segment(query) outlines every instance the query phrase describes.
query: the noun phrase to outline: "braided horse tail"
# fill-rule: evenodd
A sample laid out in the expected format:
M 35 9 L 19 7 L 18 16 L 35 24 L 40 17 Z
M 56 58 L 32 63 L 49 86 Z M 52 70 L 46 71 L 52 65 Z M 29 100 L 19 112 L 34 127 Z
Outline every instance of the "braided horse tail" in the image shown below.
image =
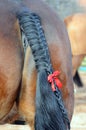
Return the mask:
M 48 48 L 44 34 L 43 27 L 42 29 L 40 17 L 34 13 L 30 12 L 27 8 L 26 10 L 20 11 L 17 15 L 17 17 L 19 21 L 21 32 L 22 30 L 26 37 L 27 38 L 28 44 L 31 48 L 35 63 L 35 64 L 37 71 L 37 78 L 36 95 L 36 106 L 35 123 L 35 130 L 67 130 L 70 126 L 69 119 L 68 121 L 67 113 L 65 109 L 63 104 L 60 90 L 56 87 L 56 90 L 53 92 L 51 88 L 51 84 L 49 83 L 47 79 L 48 75 L 52 74 L 53 72 L 53 70 L 50 59 Z M 54 85 L 55 86 L 56 86 L 55 82 Z

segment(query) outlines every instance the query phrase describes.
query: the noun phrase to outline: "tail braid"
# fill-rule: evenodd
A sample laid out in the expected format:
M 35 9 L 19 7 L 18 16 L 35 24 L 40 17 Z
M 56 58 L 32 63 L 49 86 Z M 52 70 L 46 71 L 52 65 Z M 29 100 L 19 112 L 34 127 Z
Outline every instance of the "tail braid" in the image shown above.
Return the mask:
M 62 99 L 60 90 L 59 90 L 57 86 L 56 89 L 55 93 L 57 101 L 62 112 L 63 118 L 64 118 L 64 122 L 67 124 L 69 129 L 70 129 L 70 123 L 68 117 L 67 112 L 64 106 Z M 36 25 L 39 35 L 40 39 L 40 43 L 44 45 L 45 45 L 46 48 L 48 48 L 46 42 L 46 41 L 43 30 L 41 26 L 41 22 L 39 17 L 36 15 L 34 16 L 36 16 L 35 19 Z M 50 75 L 50 72 L 51 74 L 53 70 L 52 67 L 50 59 L 49 52 L 47 49 L 47 51 L 48 59 L 47 57 L 48 67 L 49 67 L 50 64 L 51 66 L 50 67 L 50 71 L 48 71 Z M 48 68 L 47 68 L 47 69 L 48 69 Z
M 45 38 L 43 29 L 42 29 L 40 17 L 34 13 L 32 13 L 28 11 L 24 11 L 20 13 L 17 16 L 19 20 L 19 22 L 21 29 L 24 33 L 27 39 L 29 45 L 30 45 L 32 52 L 32 53 L 34 57 L 36 68 L 38 72 L 43 71 L 41 70 L 46 70 L 47 74 L 48 75 L 54 72 L 53 71 L 53 70 L 50 59 L 49 52 L 46 40 Z M 56 98 L 56 101 L 58 105 L 57 105 L 60 109 L 63 117 L 63 121 L 65 125 L 67 125 L 70 130 L 70 122 L 69 122 L 66 110 L 64 107 L 64 105 L 62 99 L 60 90 L 56 87 L 56 91 L 54 92 L 56 96 L 53 97 Z M 62 129 L 60 130 L 66 130 L 65 128 L 67 127 L 65 127 Z M 52 130 L 51 128 L 50 130 Z
M 49 55 L 47 49 L 48 51 L 48 48 L 46 44 L 46 39 L 45 39 L 43 31 L 39 21 L 40 21 L 39 18 L 39 16 L 35 15 L 37 14 L 31 13 L 27 15 L 27 13 L 25 12 L 21 15 L 23 15 L 23 19 L 22 20 L 22 16 L 17 17 L 19 18 L 19 22 L 21 26 L 21 30 L 22 28 L 26 36 L 30 46 L 31 46 L 32 50 L 32 54 L 33 54 L 36 66 L 37 71 L 42 70 L 40 69 L 45 69 L 50 72 L 52 72 L 51 69 L 52 68 L 48 66 L 51 65 Z

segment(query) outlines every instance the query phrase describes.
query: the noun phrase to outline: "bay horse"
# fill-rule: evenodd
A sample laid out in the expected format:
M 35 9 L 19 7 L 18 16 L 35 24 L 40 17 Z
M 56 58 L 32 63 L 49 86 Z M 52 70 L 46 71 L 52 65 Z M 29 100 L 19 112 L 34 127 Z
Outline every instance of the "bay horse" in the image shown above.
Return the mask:
M 76 71 L 81 64 L 82 61 L 86 55 L 86 35 L 85 37 L 86 31 L 86 13 L 79 13 L 66 17 L 64 21 L 66 25 L 70 41 L 72 50 L 72 56 L 73 72 L 73 76 L 75 75 Z
M 73 87 L 72 73 L 71 52 L 70 45 L 66 29 L 64 24 L 59 18 L 57 14 L 41 0 L 21 0 L 23 1 L 17 0 L 0 0 L 0 59 L 0 120 L 1 120 L 10 113 L 10 112 L 16 100 L 19 113 L 27 123 L 27 126 L 5 125 L 0 125 L 0 129 L 7 130 L 23 129 L 40 130 L 58 130 L 56 129 L 62 130 L 66 130 L 70 127 L 70 123 L 73 113 L 74 102 Z

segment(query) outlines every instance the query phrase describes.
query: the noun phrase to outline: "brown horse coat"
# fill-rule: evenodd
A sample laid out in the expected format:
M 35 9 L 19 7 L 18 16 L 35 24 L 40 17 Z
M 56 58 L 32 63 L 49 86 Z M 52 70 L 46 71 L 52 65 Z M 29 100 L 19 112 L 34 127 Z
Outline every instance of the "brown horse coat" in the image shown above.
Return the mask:
M 86 54 L 86 14 L 84 13 L 81 14 L 75 14 L 71 16 L 68 16 L 67 19 L 66 17 L 64 21 L 66 25 L 70 41 L 71 45 L 72 53 L 73 58 L 72 56 L 73 70 L 73 77 L 75 73 L 78 68 L 81 64 L 82 61 Z
M 86 54 L 86 35 L 85 37 L 86 31 L 86 14 L 84 13 L 80 14 L 75 14 L 71 16 L 68 16 L 67 19 L 66 17 L 64 21 L 67 27 L 68 32 L 71 45 L 72 51 L 72 55 L 75 55 Z
M 31 129 L 35 129 L 33 128 L 35 109 L 35 101 L 36 81 L 36 71 L 34 61 L 29 47 L 28 47 L 25 55 L 25 59 L 24 60 L 23 54 L 23 50 L 20 33 L 20 30 L 17 18 L 16 17 L 16 12 L 17 12 L 22 9 L 23 4 L 29 8 L 32 11 L 38 14 L 41 18 L 42 24 L 45 34 L 49 49 L 51 60 L 54 70 L 60 70 L 61 72 L 60 76 L 59 77 L 63 85 L 62 92 L 64 102 L 68 112 L 69 119 L 71 120 L 73 112 L 73 105 L 74 100 L 73 93 L 72 70 L 71 61 L 71 55 L 70 46 L 67 33 L 64 24 L 59 18 L 56 13 L 51 10 L 47 5 L 40 0 L 25 0 L 21 3 L 20 1 L 14 0 L 15 1 L 9 0 L 0 0 L 0 114 L 0 119 L 1 119 L 7 114 L 8 114 L 12 107 L 17 97 L 18 92 L 20 83 L 21 83 L 21 92 L 19 100 L 19 111 L 20 113 L 29 124 L 31 127 Z M 23 59 L 24 61 L 24 67 L 22 70 L 23 64 Z M 21 81 L 21 76 L 22 78 L 22 84 Z

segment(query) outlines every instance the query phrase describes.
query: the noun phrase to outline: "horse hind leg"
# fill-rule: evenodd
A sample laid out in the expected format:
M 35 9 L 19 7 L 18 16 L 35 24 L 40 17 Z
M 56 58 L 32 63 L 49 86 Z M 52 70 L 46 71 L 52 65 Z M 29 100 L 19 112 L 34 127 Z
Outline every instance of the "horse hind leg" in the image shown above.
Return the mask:
M 35 66 L 32 56 L 30 56 L 30 48 L 28 47 L 25 58 L 25 62 L 24 66 L 23 75 L 22 82 L 21 93 L 19 101 L 19 109 L 20 115 L 22 115 L 27 123 L 28 123 L 31 129 L 32 130 L 34 130 L 34 124 L 35 108 L 35 101 L 36 85 L 36 75 Z

